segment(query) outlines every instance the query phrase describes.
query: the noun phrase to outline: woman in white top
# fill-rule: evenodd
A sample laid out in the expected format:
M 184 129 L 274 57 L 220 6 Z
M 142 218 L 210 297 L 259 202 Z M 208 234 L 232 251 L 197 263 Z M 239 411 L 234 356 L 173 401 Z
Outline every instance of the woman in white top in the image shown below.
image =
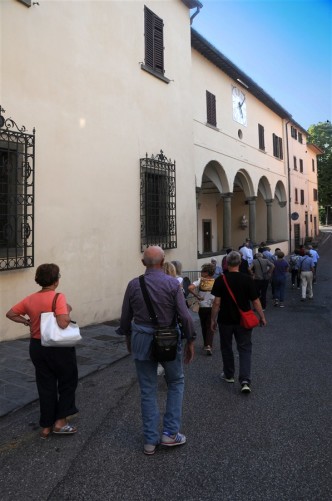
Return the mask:
M 212 354 L 213 337 L 214 333 L 211 328 L 211 313 L 214 297 L 211 293 L 212 288 L 215 280 L 213 276 L 215 272 L 215 267 L 211 264 L 202 264 L 201 277 L 187 288 L 199 301 L 199 315 L 201 326 L 204 343 L 204 349 L 207 355 L 211 356 Z M 198 288 L 198 294 L 196 291 Z

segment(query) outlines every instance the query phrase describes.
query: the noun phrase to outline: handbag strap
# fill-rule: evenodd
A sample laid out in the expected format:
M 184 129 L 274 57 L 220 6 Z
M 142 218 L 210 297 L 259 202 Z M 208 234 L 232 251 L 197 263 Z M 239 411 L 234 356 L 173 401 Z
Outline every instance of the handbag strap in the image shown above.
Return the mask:
M 140 285 L 142 292 L 148 311 L 149 311 L 150 319 L 154 324 L 158 325 L 158 319 L 155 313 L 145 282 L 144 275 L 140 275 L 139 278 Z
M 240 312 L 242 311 L 239 307 L 236 300 L 234 295 L 228 284 L 227 280 L 225 276 L 226 275 L 223 275 L 223 279 L 227 289 L 231 297 L 235 303 L 237 307 Z
M 59 293 L 56 293 L 53 299 L 52 306 L 52 312 L 55 312 L 56 304 L 57 299 L 59 295 Z

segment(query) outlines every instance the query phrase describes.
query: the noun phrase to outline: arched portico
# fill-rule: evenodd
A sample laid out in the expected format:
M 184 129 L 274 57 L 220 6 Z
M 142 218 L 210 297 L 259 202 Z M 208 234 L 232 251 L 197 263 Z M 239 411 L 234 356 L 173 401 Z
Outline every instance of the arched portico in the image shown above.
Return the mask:
M 198 254 L 215 253 L 220 251 L 231 244 L 231 199 L 232 193 L 230 193 L 229 184 L 226 174 L 222 166 L 216 161 L 210 161 L 206 166 L 203 172 L 201 179 L 197 181 L 196 195 L 197 201 L 197 216 Z
M 255 185 L 249 173 L 244 169 L 238 170 L 233 178 L 230 180 L 221 164 L 215 161 L 210 161 L 203 171 L 201 179 L 197 181 L 196 195 L 197 199 L 197 216 L 198 254 L 212 254 L 224 251 L 227 247 L 238 248 L 248 236 L 253 244 L 258 244 L 262 241 L 270 242 L 283 240 L 287 239 L 286 191 L 282 182 L 278 181 L 273 190 L 270 181 L 263 175 Z M 233 186 L 232 191 L 229 186 Z

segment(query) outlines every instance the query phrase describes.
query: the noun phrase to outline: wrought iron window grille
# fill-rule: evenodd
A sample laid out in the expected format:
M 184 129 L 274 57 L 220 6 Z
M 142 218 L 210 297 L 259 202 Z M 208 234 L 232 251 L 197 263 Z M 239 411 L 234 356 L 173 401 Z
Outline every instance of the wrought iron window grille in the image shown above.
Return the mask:
M 161 149 L 160 154 L 148 156 L 140 159 L 140 212 L 141 234 L 141 248 L 142 252 L 146 247 L 153 245 L 158 245 L 164 249 L 177 248 L 176 212 L 176 170 L 175 163 L 169 158 L 168 160 Z
M 35 128 L 32 134 L 28 133 L 24 125 L 20 128 L 12 118 L 6 118 L 2 115 L 5 111 L 0 105 L 0 271 L 34 267 L 34 185 L 35 163 Z

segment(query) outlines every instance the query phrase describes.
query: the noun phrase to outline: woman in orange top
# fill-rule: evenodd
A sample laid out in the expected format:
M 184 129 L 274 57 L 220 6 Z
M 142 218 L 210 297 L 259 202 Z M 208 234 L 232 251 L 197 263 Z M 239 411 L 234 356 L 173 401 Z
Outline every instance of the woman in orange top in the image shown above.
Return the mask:
M 37 268 L 35 278 L 36 283 L 41 286 L 41 290 L 28 296 L 10 309 L 6 315 L 10 320 L 30 327 L 30 333 L 31 337 L 29 350 L 31 359 L 35 367 L 36 380 L 40 403 L 40 425 L 42 429 L 40 433 L 41 438 L 47 438 L 51 432 L 58 434 L 73 434 L 78 430 L 67 422 L 67 417 L 78 412 L 75 403 L 75 393 L 78 381 L 78 374 L 75 347 L 45 347 L 41 345 L 40 320 L 41 313 L 52 311 L 52 305 L 55 295 L 55 291 L 59 284 L 60 275 L 59 268 L 56 264 L 42 264 Z M 65 296 L 60 293 L 56 299 L 55 314 L 59 328 L 66 328 L 70 322 L 70 315 L 71 307 L 66 302 Z

